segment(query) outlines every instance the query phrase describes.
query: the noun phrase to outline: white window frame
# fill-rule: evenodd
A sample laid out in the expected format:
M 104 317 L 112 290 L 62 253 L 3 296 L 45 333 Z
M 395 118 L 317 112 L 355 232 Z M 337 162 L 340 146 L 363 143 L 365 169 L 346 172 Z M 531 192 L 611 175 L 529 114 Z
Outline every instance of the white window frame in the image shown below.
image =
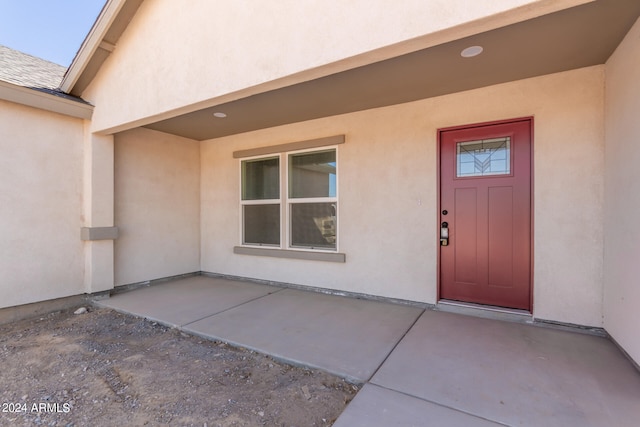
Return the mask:
M 282 248 L 282 218 L 283 214 L 282 197 L 282 175 L 281 171 L 282 167 L 282 156 L 278 154 L 272 155 L 257 156 L 241 159 L 240 164 L 240 176 L 239 180 L 240 184 L 240 241 L 243 246 L 259 247 L 270 248 Z M 243 177 L 242 164 L 246 161 L 254 161 L 275 159 L 276 157 L 278 160 L 279 194 L 279 199 L 270 199 L 244 200 L 242 196 L 243 188 Z M 244 207 L 250 205 L 274 205 L 276 204 L 280 206 L 280 235 L 279 239 L 280 243 L 278 245 L 270 244 L 262 244 L 246 243 L 244 233 L 244 221 L 245 211 Z
M 240 222 L 239 239 L 241 247 L 267 249 L 277 249 L 289 251 L 297 251 L 317 253 L 338 253 L 340 241 L 339 234 L 339 190 L 340 170 L 339 150 L 337 145 L 329 145 L 318 147 L 240 158 L 239 162 L 240 194 Z M 289 194 L 289 155 L 320 153 L 334 150 L 336 158 L 336 193 L 334 197 L 292 198 Z M 298 246 L 292 245 L 292 232 L 291 211 L 292 205 L 303 203 L 331 203 L 335 205 L 335 225 L 336 243 L 335 248 Z M 279 158 L 280 199 L 243 200 L 242 195 L 243 182 L 242 171 L 242 164 L 246 161 L 251 161 Z M 280 208 L 280 245 L 246 243 L 244 236 L 244 205 L 260 205 L 262 204 L 278 204 Z
M 338 252 L 339 236 L 338 228 L 339 222 L 338 218 L 339 180 L 339 165 L 338 150 L 337 146 L 328 146 L 320 148 L 291 151 L 283 153 L 284 159 L 286 162 L 285 181 L 285 191 L 284 196 L 286 207 L 286 235 L 287 249 L 309 251 L 313 251 Z M 293 155 L 319 153 L 330 151 L 335 151 L 336 163 L 336 195 L 333 197 L 294 198 L 290 197 L 289 192 L 289 156 Z M 336 244 L 335 248 L 299 246 L 294 246 L 292 242 L 292 238 L 291 221 L 289 220 L 292 216 L 291 211 L 293 204 L 301 204 L 304 203 L 333 203 L 336 216 L 334 220 L 335 224 Z

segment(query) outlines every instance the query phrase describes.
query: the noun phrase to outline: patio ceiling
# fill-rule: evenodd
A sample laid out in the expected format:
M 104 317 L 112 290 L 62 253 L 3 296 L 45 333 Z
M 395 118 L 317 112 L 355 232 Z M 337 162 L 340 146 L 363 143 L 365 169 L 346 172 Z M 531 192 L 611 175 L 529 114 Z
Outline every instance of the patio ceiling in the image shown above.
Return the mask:
M 197 140 L 205 140 L 259 129 L 402 103 L 543 75 L 605 63 L 636 20 L 640 14 L 640 0 L 600 0 L 561 11 L 357 68 L 192 112 L 150 124 L 144 127 Z M 463 49 L 475 45 L 483 46 L 485 52 L 472 58 L 464 58 L 459 54 Z M 214 117 L 214 112 L 223 112 L 228 116 L 223 119 Z

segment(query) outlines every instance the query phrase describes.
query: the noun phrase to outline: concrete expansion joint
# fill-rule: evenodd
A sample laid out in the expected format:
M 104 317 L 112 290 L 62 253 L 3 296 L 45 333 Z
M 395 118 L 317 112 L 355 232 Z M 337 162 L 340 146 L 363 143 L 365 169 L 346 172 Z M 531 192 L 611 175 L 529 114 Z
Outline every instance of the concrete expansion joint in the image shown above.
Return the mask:
M 440 407 L 445 409 L 454 411 L 458 413 L 488 422 L 496 425 L 500 425 L 508 427 L 512 427 L 510 425 L 491 419 L 473 413 L 454 406 L 449 406 L 441 403 L 437 401 L 428 399 L 400 390 L 371 382 L 367 383 L 371 385 L 388 391 L 392 393 L 396 393 L 413 399 L 417 399 Z
M 420 425 L 426 414 L 439 425 L 516 425 L 558 404 L 569 409 L 572 419 L 584 421 L 583 407 L 574 410 L 576 395 L 584 403 L 596 398 L 600 404 L 615 406 L 617 395 L 603 395 L 584 387 L 585 378 L 596 377 L 612 388 L 615 384 L 628 390 L 632 399 L 640 395 L 640 384 L 634 370 L 608 340 L 584 333 L 576 334 L 576 328 L 535 322 L 531 315 L 506 313 L 520 318 L 520 322 L 475 319 L 468 313 L 446 313 L 447 303 L 429 309 L 346 297 L 264 284 L 197 273 L 190 277 L 157 286 L 143 285 L 135 292 L 124 292 L 94 304 L 151 321 L 185 334 L 255 352 L 288 364 L 331 374 L 359 387 L 358 393 L 334 425 L 342 427 L 354 425 L 392 425 L 392 419 L 403 425 Z M 544 387 L 558 387 L 559 382 L 571 390 L 565 399 L 545 392 Z M 618 421 L 633 414 L 633 410 L 620 415 L 616 411 L 612 425 L 622 425 Z M 566 371 L 566 361 L 572 361 L 571 375 Z M 518 384 L 535 384 L 527 389 Z M 564 327 L 562 334 L 552 330 Z M 500 310 L 486 310 L 495 315 Z M 590 416 L 599 417 L 600 411 Z

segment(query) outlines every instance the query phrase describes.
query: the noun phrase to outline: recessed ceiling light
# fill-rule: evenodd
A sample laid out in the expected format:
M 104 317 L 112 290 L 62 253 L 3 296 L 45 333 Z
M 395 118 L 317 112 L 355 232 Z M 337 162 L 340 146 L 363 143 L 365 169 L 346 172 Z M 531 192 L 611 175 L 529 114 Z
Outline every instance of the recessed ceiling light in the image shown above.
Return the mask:
M 213 115 L 218 118 L 223 118 L 227 117 L 227 114 L 226 114 L 222 112 L 215 112 Z
M 483 47 L 481 46 L 471 46 L 466 48 L 461 51 L 461 56 L 467 58 L 474 57 L 482 53 L 483 51 Z

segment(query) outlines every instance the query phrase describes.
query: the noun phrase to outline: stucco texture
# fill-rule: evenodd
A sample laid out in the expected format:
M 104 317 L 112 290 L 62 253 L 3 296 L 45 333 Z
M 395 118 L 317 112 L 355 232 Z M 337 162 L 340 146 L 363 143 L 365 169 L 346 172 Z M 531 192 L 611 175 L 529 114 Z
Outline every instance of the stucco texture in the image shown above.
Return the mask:
M 611 335 L 636 361 L 640 363 L 640 343 L 638 327 L 640 323 L 640 242 L 640 129 L 639 115 L 640 105 L 640 22 L 636 23 L 606 65 L 607 76 L 606 97 L 606 154 L 605 242 L 604 251 L 605 269 L 604 284 L 605 288 L 604 301 L 605 327 Z
M 0 307 L 7 307 L 39 301 L 83 293 L 83 244 L 80 238 L 82 203 L 82 147 L 83 121 L 21 105 L 0 101 L 0 128 L 2 132 L 0 139 L 0 224 Z
M 437 129 L 445 127 L 520 117 L 534 116 L 534 315 L 539 318 L 602 327 L 602 219 L 604 151 L 603 138 L 604 66 L 597 66 L 416 102 L 301 123 L 202 142 L 201 148 L 202 188 L 201 268 L 206 271 L 433 303 L 437 302 Z M 346 264 L 268 258 L 233 254 L 232 247 L 240 243 L 239 161 L 232 157 L 232 151 L 316 138 L 345 133 L 346 141 L 338 150 L 339 164 L 339 251 L 346 254 Z
M 115 281 L 116 286 L 200 271 L 200 179 L 199 142 L 145 129 L 138 129 L 115 135 L 115 224 L 119 230 L 119 236 L 114 245 Z
M 337 72 L 448 41 L 468 34 L 505 25 L 585 1 L 581 0 L 487 0 L 470 2 L 466 0 L 405 0 L 400 4 L 392 0 L 313 1 L 281 0 L 274 2 L 246 1 L 220 2 L 205 0 L 191 0 L 188 8 L 181 2 L 148 0 L 143 3 L 90 87 L 81 95 L 95 106 L 92 124 L 94 131 L 119 131 L 124 126 L 140 125 L 150 118 L 171 111 L 188 111 L 200 103 L 215 104 Z

